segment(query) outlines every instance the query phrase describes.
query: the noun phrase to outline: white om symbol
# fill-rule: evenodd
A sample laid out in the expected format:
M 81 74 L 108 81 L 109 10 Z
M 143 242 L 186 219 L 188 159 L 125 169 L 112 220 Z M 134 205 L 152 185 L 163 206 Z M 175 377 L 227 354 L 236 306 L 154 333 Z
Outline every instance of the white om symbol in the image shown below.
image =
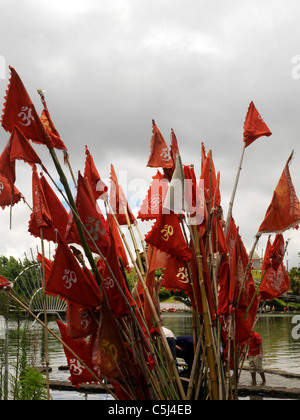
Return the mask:
M 167 242 L 169 240 L 170 236 L 172 236 L 174 234 L 174 230 L 172 225 L 165 225 L 164 229 L 161 230 L 162 235 L 162 239 Z
M 114 281 L 111 277 L 107 277 L 102 281 L 104 282 L 104 286 L 106 289 L 113 288 L 114 286 Z
M 81 324 L 83 328 L 83 330 L 86 330 L 88 328 L 89 322 L 88 317 L 89 315 L 87 311 L 81 311 L 80 315 L 81 317 Z
M 17 115 L 23 120 L 19 122 L 22 124 L 22 125 L 27 127 L 30 126 L 32 121 L 34 121 L 34 117 L 32 116 L 32 112 L 31 108 L 27 107 L 22 107 L 21 110 L 21 112 Z
M 1 181 L 0 183 L 0 195 L 1 195 L 4 189 L 4 185 Z
M 83 367 L 77 359 L 70 359 L 70 371 L 74 372 L 73 373 L 73 374 L 78 376 L 82 374 L 84 369 Z
M 105 233 L 105 228 L 101 220 L 97 219 L 93 217 L 88 217 L 87 222 L 85 225 L 86 228 L 93 240 L 96 241 L 99 239 L 99 234 L 104 235 Z
M 178 277 L 179 281 L 183 283 L 188 283 L 188 281 L 189 283 L 188 272 L 187 268 L 181 267 L 179 270 L 177 275 L 175 276 Z
M 73 271 L 66 269 L 64 273 L 66 273 L 65 274 L 62 279 L 64 282 L 64 287 L 69 290 L 70 289 L 72 288 L 73 284 L 77 283 L 77 279 L 76 275 Z
M 171 159 L 170 154 L 168 148 L 163 148 L 163 150 L 160 156 L 161 156 L 162 160 L 167 161 L 169 161 Z

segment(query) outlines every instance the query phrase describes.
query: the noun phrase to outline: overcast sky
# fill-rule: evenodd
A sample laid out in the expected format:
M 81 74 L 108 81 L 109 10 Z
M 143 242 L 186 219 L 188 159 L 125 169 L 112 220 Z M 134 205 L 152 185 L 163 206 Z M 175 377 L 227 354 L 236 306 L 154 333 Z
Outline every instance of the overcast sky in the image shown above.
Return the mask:
M 0 0 L 0 92 L 3 99 L 9 76 L 8 65 L 13 66 L 21 77 L 37 109 L 42 111 L 36 88 L 45 89 L 48 106 L 57 129 L 70 152 L 70 160 L 75 173 L 84 167 L 84 145 L 88 146 L 102 178 L 107 179 L 110 174 L 110 164 L 128 180 L 128 195 L 135 198 L 130 204 L 133 208 L 137 208 L 136 197 L 139 193 L 142 201 L 146 192 L 142 185 L 150 182 L 156 170 L 146 167 L 149 155 L 153 118 L 169 145 L 171 128 L 175 130 L 184 164 L 194 164 L 199 175 L 201 142 L 212 151 L 216 170 L 221 172 L 222 204 L 226 215 L 242 148 L 243 126 L 249 104 L 252 100 L 273 134 L 270 138 L 261 138 L 247 148 L 237 193 L 233 214 L 247 249 L 251 248 L 257 231 L 272 197 L 273 192 L 291 151 L 295 149 L 295 157 L 290 167 L 292 177 L 298 198 L 300 194 L 300 84 L 299 1 L 268 0 L 115 0 L 111 1 L 95 0 Z M 20 204 L 13 208 L 13 229 L 9 230 L 9 210 L 1 211 L 0 236 L 0 255 L 21 256 L 37 243 L 26 231 L 30 213 L 26 205 Z M 18 161 L 16 185 L 31 204 L 31 171 L 29 166 Z M 285 239 L 291 238 L 288 253 L 289 267 L 298 265 L 298 253 L 300 249 L 300 231 L 285 232 Z M 46 166 L 53 170 L 47 150 L 41 145 L 34 148 L 40 154 Z M 0 128 L 0 145 L 4 148 L 9 136 Z M 261 255 L 265 245 L 266 236 L 260 240 L 257 251 Z M 148 227 L 140 223 L 142 231 L 147 232 Z M 140 180 L 138 194 L 134 189 Z

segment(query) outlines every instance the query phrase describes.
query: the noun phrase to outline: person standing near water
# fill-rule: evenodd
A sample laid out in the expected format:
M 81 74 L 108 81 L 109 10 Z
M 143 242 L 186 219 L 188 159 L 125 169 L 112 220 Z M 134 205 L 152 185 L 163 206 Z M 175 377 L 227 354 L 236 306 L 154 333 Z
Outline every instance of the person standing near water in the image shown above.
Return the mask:
M 262 339 L 260 335 L 256 332 L 252 331 L 250 339 L 248 357 L 249 359 L 250 371 L 252 379 L 252 385 L 256 387 L 256 372 L 260 375 L 262 379 L 262 385 L 265 385 L 266 379 L 262 364 L 263 356 Z

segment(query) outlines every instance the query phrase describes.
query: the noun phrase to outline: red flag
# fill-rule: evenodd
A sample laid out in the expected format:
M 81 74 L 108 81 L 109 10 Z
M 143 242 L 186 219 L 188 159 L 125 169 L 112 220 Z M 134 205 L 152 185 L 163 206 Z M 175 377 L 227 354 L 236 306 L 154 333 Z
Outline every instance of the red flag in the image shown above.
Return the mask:
M 91 237 L 89 235 L 85 234 L 87 242 L 92 252 L 98 253 L 97 247 L 106 257 L 110 243 L 109 233 L 107 223 L 103 216 L 101 210 L 97 204 L 91 189 L 91 187 L 87 180 L 83 178 L 79 172 L 76 205 L 80 218 Z M 70 218 L 66 233 L 66 239 L 68 243 L 76 243 L 80 245 L 81 243 L 75 221 L 72 212 Z M 93 240 L 97 246 L 94 245 Z
M 267 233 L 275 232 L 279 233 L 291 228 L 297 227 L 300 221 L 300 204 L 295 191 L 292 181 L 289 169 L 289 164 L 293 156 L 293 152 L 288 160 L 273 194 L 272 200 L 268 208 L 263 221 L 259 229 L 259 233 Z
M 176 166 L 177 159 L 180 154 L 178 145 L 177 138 L 172 128 L 171 131 L 171 147 L 170 145 L 171 152 L 171 156 L 173 163 L 173 168 L 177 167 Z
M 129 357 L 127 349 L 124 343 L 118 326 L 115 318 L 112 312 L 109 308 L 106 302 L 104 298 L 101 307 L 101 325 L 99 329 L 96 341 L 94 341 L 93 356 L 93 364 L 99 368 L 101 376 L 107 378 L 112 383 L 123 383 L 128 374 L 133 377 L 136 375 L 133 364 Z
M 79 359 L 83 361 L 90 370 L 95 372 L 95 375 L 97 375 L 96 371 L 94 371 L 93 364 L 92 355 L 89 344 L 83 339 L 79 340 L 75 340 L 70 337 L 67 326 L 57 319 L 56 321 L 59 327 L 61 333 L 62 341 L 77 355 Z M 71 375 L 69 379 L 73 385 L 77 386 L 82 383 L 87 383 L 96 382 L 95 378 L 65 346 L 64 349 L 68 364 L 70 373 Z
M 73 254 L 65 242 L 59 237 L 58 247 L 56 253 L 55 258 L 50 275 L 46 283 L 46 291 L 48 294 L 59 295 L 70 301 L 89 308 L 96 307 L 100 304 L 101 299 L 100 292 L 97 293 L 97 285 L 93 277 L 86 276 Z
M 244 141 L 247 147 L 253 142 L 257 139 L 262 136 L 271 136 L 272 134 L 264 121 L 258 112 L 253 102 L 251 102 L 249 106 L 244 125 Z
M 38 229 L 46 227 L 52 227 L 52 218 L 49 210 L 47 201 L 44 194 L 43 189 L 40 182 L 35 165 L 32 165 L 32 187 L 33 209 L 33 216 L 36 225 Z
M 86 157 L 84 173 L 84 177 L 88 179 L 91 185 L 95 199 L 107 197 L 105 193 L 108 191 L 108 187 L 105 184 L 101 179 L 94 162 L 93 158 L 88 149 L 86 145 Z
M 38 143 L 45 144 L 48 148 L 52 148 L 53 146 L 50 136 L 46 131 L 27 92 L 17 72 L 10 66 L 11 77 L 4 106 L 2 121 L 2 125 L 5 130 L 11 132 L 13 131 L 14 125 L 21 129 L 26 138 Z
M 179 259 L 175 257 L 170 257 L 167 265 L 165 269 L 162 274 L 161 287 L 165 287 L 166 289 L 173 290 L 183 290 L 188 294 L 191 299 L 193 299 L 192 289 L 189 277 L 187 262 Z
M 125 268 L 129 268 L 129 264 L 125 248 L 124 247 L 119 231 L 114 218 L 111 214 L 108 214 L 108 218 L 110 226 L 111 234 L 111 235 L 114 239 L 116 250 L 117 256 L 121 259 L 123 264 Z
M 263 277 L 260 288 L 260 296 L 263 301 L 268 300 L 272 300 L 283 295 L 283 294 L 289 290 L 290 281 L 289 276 L 285 268 L 283 263 L 284 251 L 284 240 L 282 234 L 277 234 L 272 245 L 270 241 L 270 236 L 268 239 L 262 269 Z
M 172 169 L 174 167 L 171 155 L 168 147 L 161 133 L 156 125 L 154 120 L 151 121 L 153 126 L 152 130 L 151 147 L 151 153 L 148 162 L 147 166 L 156 168 L 160 167 L 168 169 Z
M 172 213 L 170 214 L 161 214 L 158 218 L 151 231 L 146 235 L 145 241 L 150 244 L 171 255 L 176 256 L 186 261 L 190 261 L 192 257 L 192 254 L 185 240 L 180 226 L 179 219 L 178 215 Z
M 209 199 L 209 186 L 211 186 L 211 206 L 217 208 L 220 206 L 221 196 L 220 197 L 219 185 L 220 181 L 219 176 L 219 172 L 217 177 L 216 174 L 215 168 L 211 154 L 211 151 L 209 151 L 206 157 L 201 174 L 200 179 L 204 180 L 204 185 L 205 197 L 208 203 Z
M 2 276 L 0 276 L 0 290 L 3 290 L 5 292 L 10 292 L 13 288 L 13 283 L 8 280 Z
M 118 221 L 119 225 L 127 225 L 126 212 L 127 211 L 131 225 L 135 222 L 135 218 L 130 208 L 122 188 L 119 184 L 118 181 L 115 170 L 113 165 L 111 163 L 111 174 L 110 178 L 111 180 L 110 203 L 112 210 L 116 217 Z
M 0 175 L 0 205 L 3 209 L 7 206 L 14 205 L 18 203 L 21 200 L 22 196 L 21 194 L 15 186 L 10 184 L 6 177 Z
M 68 332 L 71 338 L 76 339 L 82 339 L 87 337 L 93 333 L 97 330 L 98 326 L 96 319 L 99 319 L 99 314 L 95 313 L 91 313 L 89 309 L 77 304 L 72 302 L 68 302 L 67 307 L 67 318 Z
M 45 257 L 44 256 L 45 273 L 45 281 L 46 279 L 46 282 L 50 275 L 52 267 L 52 262 L 48 259 Z M 41 253 L 38 253 L 37 255 L 37 259 L 40 264 L 41 266 L 43 262 L 43 257 Z
M 103 286 L 105 289 L 109 304 L 112 310 L 116 317 L 121 317 L 129 314 L 130 310 L 129 306 L 134 306 L 135 303 L 130 293 L 127 285 L 119 266 L 114 239 L 112 236 L 110 248 L 107 257 L 107 261 L 110 269 L 106 266 L 105 266 L 103 278 Z M 116 282 L 118 283 L 119 287 L 117 286 Z
M 67 151 L 67 149 L 65 145 L 61 139 L 59 134 L 56 129 L 50 115 L 46 102 L 44 95 L 42 91 L 38 91 L 41 97 L 41 98 L 44 108 L 41 115 L 41 120 L 44 127 L 46 131 L 49 135 L 53 144 L 54 148 Z
M 168 187 L 168 182 L 158 169 L 156 176 L 153 176 L 151 184 L 146 196 L 142 204 L 138 214 L 138 218 L 144 221 L 154 219 L 158 217 L 158 215 L 162 213 L 163 204 L 167 193 Z
M 44 176 L 41 176 L 40 181 L 40 188 L 42 189 L 52 220 L 52 226 L 45 226 L 43 229 L 43 238 L 48 241 L 52 241 L 57 243 L 57 230 L 61 236 L 64 236 L 65 231 L 68 223 L 69 217 L 68 213 L 47 181 Z M 30 220 L 28 230 L 34 237 L 40 237 L 40 232 L 33 213 L 32 212 Z
M 155 273 L 156 270 L 167 267 L 169 263 L 170 257 L 168 254 L 158 249 L 157 247 L 150 245 L 147 254 L 148 266 L 149 268 L 147 272 L 146 281 L 145 279 L 146 287 L 148 288 L 150 296 L 159 316 L 159 298 L 160 282 L 156 280 Z M 145 318 L 151 335 L 154 332 L 158 332 L 158 328 L 156 324 L 151 306 L 147 296 L 145 296 L 143 290 L 142 294 L 144 295 L 144 308 Z

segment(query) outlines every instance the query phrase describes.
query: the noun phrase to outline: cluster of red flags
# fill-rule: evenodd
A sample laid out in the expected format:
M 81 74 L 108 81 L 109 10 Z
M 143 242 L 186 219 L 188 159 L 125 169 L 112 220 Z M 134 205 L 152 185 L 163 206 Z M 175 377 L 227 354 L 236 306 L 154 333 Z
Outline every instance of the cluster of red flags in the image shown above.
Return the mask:
M 230 336 L 237 345 L 249 340 L 260 299 L 265 300 L 279 296 L 289 288 L 289 279 L 283 263 L 284 243 L 282 232 L 292 227 L 297 227 L 300 221 L 300 205 L 293 186 L 289 170 L 290 157 L 285 167 L 258 233 L 277 233 L 273 244 L 268 240 L 263 266 L 263 277 L 258 296 L 252 276 L 248 253 L 232 216 L 225 236 L 221 203 L 220 174 L 215 169 L 211 150 L 206 154 L 203 143 L 201 153 L 201 173 L 198 180 L 192 165 L 182 165 L 177 139 L 172 128 L 169 148 L 153 119 L 152 124 L 151 150 L 147 166 L 157 170 L 136 218 L 143 220 L 153 220 L 153 226 L 145 238 L 147 246 L 147 269 L 145 281 L 153 306 L 138 281 L 138 300 L 134 299 L 127 282 L 126 271 L 129 265 L 119 227 L 137 223 L 112 164 L 110 174 L 110 192 L 100 176 L 92 156 L 86 145 L 84 175 L 78 174 L 75 212 L 68 213 L 63 204 L 36 166 L 43 164 L 29 141 L 67 152 L 66 148 L 55 127 L 43 96 L 43 111 L 40 118 L 17 72 L 10 66 L 11 76 L 2 117 L 2 125 L 11 135 L 0 157 L 0 206 L 12 205 L 21 200 L 21 194 L 16 187 L 16 160 L 22 160 L 32 167 L 32 190 L 33 204 L 28 229 L 30 234 L 57 243 L 54 262 L 38 256 L 39 261 L 45 262 L 45 287 L 48 294 L 57 295 L 67 301 L 67 325 L 58 322 L 65 348 L 73 385 L 95 381 L 95 377 L 109 379 L 120 398 L 130 397 L 132 390 L 126 387 L 126 380 L 135 386 L 135 393 L 142 398 L 146 396 L 142 391 L 145 378 L 138 360 L 121 333 L 118 325 L 128 323 L 133 315 L 139 320 L 139 328 L 145 335 L 159 332 L 152 308 L 159 310 L 158 290 L 161 286 L 173 290 L 182 290 L 189 296 L 194 310 L 203 315 L 203 298 L 200 283 L 203 279 L 211 322 L 216 322 L 217 316 L 221 318 L 223 339 L 226 347 Z M 260 137 L 272 134 L 251 101 L 244 125 L 244 146 L 247 147 Z M 102 280 L 101 286 L 79 256 L 80 252 L 73 245 L 82 245 L 77 226 L 78 218 L 82 224 L 85 238 L 92 253 L 97 255 L 97 264 Z M 102 198 L 112 213 L 105 218 L 97 201 Z M 153 363 L 143 336 L 141 346 L 150 367 Z M 0 289 L 10 290 L 12 284 L 0 276 Z M 219 256 L 219 271 L 215 271 L 215 255 Z M 144 312 L 147 329 L 141 320 L 140 312 Z M 163 270 L 161 278 L 156 278 L 157 269 Z M 197 235 L 190 235 L 192 226 Z M 75 359 L 70 349 L 79 356 Z

